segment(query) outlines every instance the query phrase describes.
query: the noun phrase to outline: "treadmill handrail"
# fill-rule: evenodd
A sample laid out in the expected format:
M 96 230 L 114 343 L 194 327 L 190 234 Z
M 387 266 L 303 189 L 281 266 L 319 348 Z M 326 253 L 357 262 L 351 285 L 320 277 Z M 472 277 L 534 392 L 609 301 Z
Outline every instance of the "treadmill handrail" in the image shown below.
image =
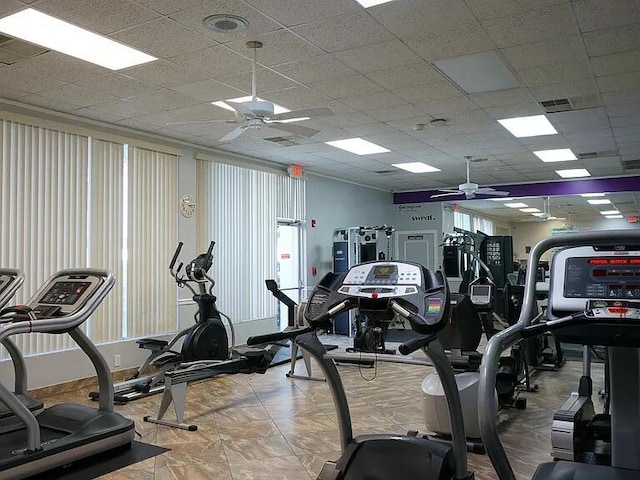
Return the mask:
M 66 330 L 69 330 L 80 325 L 89 318 L 104 298 L 110 291 L 115 283 L 115 277 L 112 273 L 105 270 L 91 269 L 67 269 L 56 273 L 57 276 L 72 275 L 94 275 L 104 278 L 103 282 L 96 294 L 89 298 L 83 306 L 71 315 L 63 317 L 55 317 L 40 319 L 33 321 L 19 321 L 10 323 L 6 323 L 0 326 L 0 342 L 7 337 L 22 333 L 59 333 Z M 30 303 L 41 297 L 50 286 L 50 282 L 45 282 L 29 300 Z
M 478 396 L 478 416 L 482 440 L 499 480 L 516 480 L 515 476 L 499 438 L 497 431 L 495 413 L 498 409 L 497 400 L 495 394 L 497 367 L 501 353 L 522 338 L 522 331 L 531 324 L 534 312 L 536 287 L 536 268 L 528 268 L 526 274 L 524 301 L 518 322 L 512 326 L 494 335 L 488 342 L 484 352 L 480 369 L 480 376 Z M 527 262 L 528 266 L 532 267 L 538 264 L 543 253 L 555 247 L 587 246 L 592 245 L 606 245 L 632 243 L 636 244 L 640 243 L 640 231 L 628 230 L 607 230 L 581 233 L 564 234 L 546 238 L 537 243 L 531 251 Z
M 4 275 L 9 276 L 14 278 L 13 282 L 3 291 L 0 297 L 0 308 L 4 307 L 4 306 L 20 287 L 24 282 L 25 277 L 23 272 L 19 269 L 7 268 L 0 268 L 0 275 Z

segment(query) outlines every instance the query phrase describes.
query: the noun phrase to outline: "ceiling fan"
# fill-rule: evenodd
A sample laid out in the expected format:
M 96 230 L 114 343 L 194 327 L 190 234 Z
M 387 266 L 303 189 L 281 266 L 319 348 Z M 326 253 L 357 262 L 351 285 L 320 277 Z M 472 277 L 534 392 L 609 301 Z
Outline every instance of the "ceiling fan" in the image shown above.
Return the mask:
M 465 195 L 466 199 L 473 199 L 478 194 L 500 196 L 507 196 L 510 192 L 503 191 L 499 191 L 489 187 L 481 187 L 476 183 L 472 183 L 470 180 L 470 161 L 472 157 L 466 155 L 466 183 L 458 184 L 458 190 L 441 189 L 438 191 L 445 192 L 440 194 L 432 195 L 431 198 L 434 198 L 457 195 Z
M 310 137 L 320 132 L 315 129 L 283 122 L 307 120 L 312 117 L 330 116 L 335 114 L 330 107 L 315 107 L 274 114 L 275 107 L 273 103 L 258 98 L 257 93 L 256 79 L 257 49 L 262 48 L 263 43 L 258 41 L 250 41 L 245 45 L 253 50 L 252 75 L 252 86 L 251 99 L 244 102 L 223 101 L 223 102 L 235 111 L 236 120 L 219 120 L 197 121 L 175 122 L 167 123 L 167 125 L 181 125 L 197 123 L 226 123 L 241 124 L 218 140 L 224 142 L 234 140 L 246 131 L 250 129 L 258 130 L 263 127 L 267 127 L 306 137 Z

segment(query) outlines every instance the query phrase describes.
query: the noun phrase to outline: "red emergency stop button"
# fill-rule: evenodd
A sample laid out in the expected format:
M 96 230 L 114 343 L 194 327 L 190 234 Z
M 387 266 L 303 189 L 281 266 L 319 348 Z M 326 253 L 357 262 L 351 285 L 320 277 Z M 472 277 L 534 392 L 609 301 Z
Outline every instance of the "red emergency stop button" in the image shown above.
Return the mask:
M 378 298 L 378 294 L 377 292 L 373 292 L 371 295 L 371 298 L 375 300 L 376 299 Z

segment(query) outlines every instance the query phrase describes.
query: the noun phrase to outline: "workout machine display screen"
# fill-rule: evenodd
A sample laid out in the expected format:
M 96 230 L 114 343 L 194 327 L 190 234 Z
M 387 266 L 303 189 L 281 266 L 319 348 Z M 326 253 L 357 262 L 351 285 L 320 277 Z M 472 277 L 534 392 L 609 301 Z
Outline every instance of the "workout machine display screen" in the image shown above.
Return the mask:
M 74 305 L 87 290 L 91 284 L 91 282 L 70 281 L 61 281 L 55 283 L 43 296 L 40 300 L 40 303 L 58 305 Z
M 378 266 L 374 267 L 373 272 L 373 274 L 376 279 L 391 278 L 391 275 L 396 272 L 396 268 L 394 266 L 388 265 L 381 265 L 383 266 Z
M 573 257 L 566 260 L 565 271 L 564 298 L 616 299 L 640 299 L 640 257 L 609 257 Z

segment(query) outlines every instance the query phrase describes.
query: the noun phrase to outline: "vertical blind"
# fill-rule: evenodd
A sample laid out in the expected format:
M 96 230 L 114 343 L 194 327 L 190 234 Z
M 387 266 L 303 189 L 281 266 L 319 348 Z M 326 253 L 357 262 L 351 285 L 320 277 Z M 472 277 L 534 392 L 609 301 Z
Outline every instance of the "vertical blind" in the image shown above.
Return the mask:
M 199 160 L 197 167 L 198 184 L 197 195 L 202 208 L 198 208 L 198 246 L 203 251 L 211 240 L 215 241 L 213 269 L 209 272 L 216 281 L 215 291 L 220 308 L 236 322 L 276 316 L 276 306 L 264 285 L 264 279 L 275 278 L 277 261 L 276 256 L 276 231 L 278 218 L 304 220 L 304 181 L 266 172 L 221 163 Z
M 21 268 L 25 273 L 26 280 L 15 301 L 24 302 L 55 272 L 64 268 L 90 267 L 103 268 L 115 273 L 118 283 L 84 327 L 95 343 L 175 331 L 177 326 L 175 287 L 166 270 L 167 259 L 177 243 L 177 156 L 8 120 L 0 120 L 0 167 L 0 227 L 3 233 L 0 245 L 0 266 Z M 25 355 L 63 350 L 76 346 L 67 335 L 19 335 L 16 340 Z
M 133 147 L 129 153 L 128 224 L 127 253 L 128 258 L 127 277 L 127 337 L 137 337 L 170 332 L 177 330 L 177 312 L 175 283 L 167 271 L 168 263 L 177 243 L 177 179 L 178 157 L 174 155 Z
M 2 131 L 0 141 L 2 149 L 0 228 L 2 232 L 0 265 L 19 268 L 25 272 L 26 280 L 16 299 L 17 303 L 26 301 L 49 276 L 60 269 L 87 265 L 87 216 L 81 208 L 88 202 L 87 162 L 88 154 L 88 137 L 2 120 Z M 25 354 L 65 349 L 74 345 L 69 336 L 61 335 L 29 334 L 16 337 L 16 342 Z

